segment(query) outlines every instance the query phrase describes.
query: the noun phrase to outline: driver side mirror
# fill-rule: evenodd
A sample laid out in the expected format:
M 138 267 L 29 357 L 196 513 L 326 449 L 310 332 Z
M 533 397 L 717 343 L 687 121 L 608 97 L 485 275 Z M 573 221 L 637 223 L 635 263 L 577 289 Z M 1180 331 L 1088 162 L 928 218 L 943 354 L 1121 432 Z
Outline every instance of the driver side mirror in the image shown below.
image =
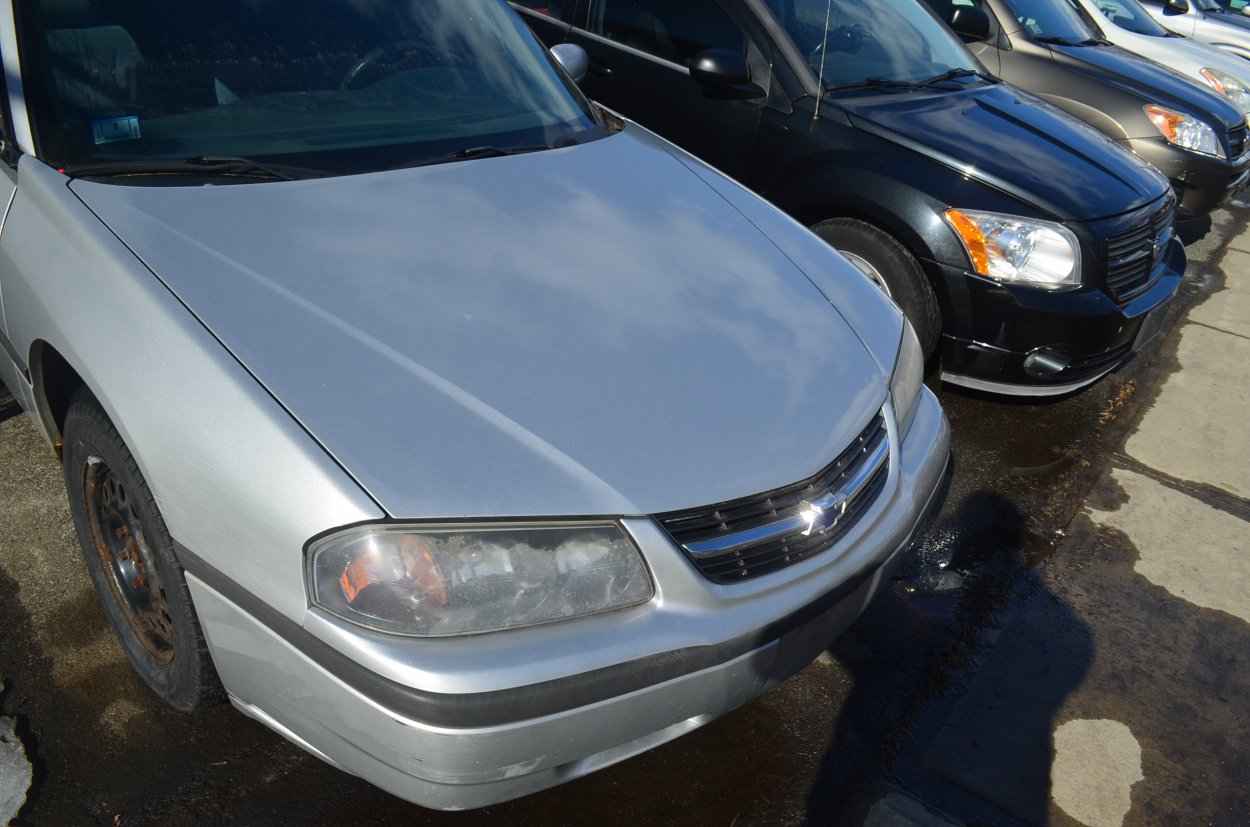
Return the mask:
M 738 52 L 721 49 L 708 49 L 696 54 L 690 65 L 690 74 L 693 79 L 707 86 L 739 86 L 750 82 L 750 71 L 745 56 Z
M 990 23 L 988 15 L 981 7 L 959 5 L 955 7 L 950 20 L 950 27 L 962 38 L 969 41 L 982 41 L 990 35 Z
M 570 43 L 560 43 L 551 47 L 549 51 L 575 84 L 580 84 L 585 77 L 589 67 L 589 58 L 587 53 L 581 46 Z
M 1187 0 L 1166 0 L 1164 8 L 1165 14 L 1172 14 L 1177 15 L 1187 13 L 1190 7 Z

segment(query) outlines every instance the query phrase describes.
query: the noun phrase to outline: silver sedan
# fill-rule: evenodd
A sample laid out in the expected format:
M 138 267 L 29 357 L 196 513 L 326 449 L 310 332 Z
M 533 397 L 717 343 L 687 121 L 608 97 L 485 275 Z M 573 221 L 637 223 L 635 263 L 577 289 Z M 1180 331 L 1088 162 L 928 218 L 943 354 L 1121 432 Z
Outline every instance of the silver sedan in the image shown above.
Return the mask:
M 863 610 L 939 499 L 949 445 L 948 423 L 923 378 L 917 338 L 892 303 L 825 244 L 741 187 L 636 126 L 590 104 L 504 5 L 488 0 L 436 0 L 407 4 L 296 0 L 51 0 L 2 3 L 0 44 L 5 60 L 4 215 L 0 241 L 0 375 L 60 456 L 84 561 L 128 659 L 158 696 L 186 711 L 226 700 L 321 758 L 416 803 L 450 810 L 490 804 L 578 777 L 676 737 L 740 705 L 805 665 Z

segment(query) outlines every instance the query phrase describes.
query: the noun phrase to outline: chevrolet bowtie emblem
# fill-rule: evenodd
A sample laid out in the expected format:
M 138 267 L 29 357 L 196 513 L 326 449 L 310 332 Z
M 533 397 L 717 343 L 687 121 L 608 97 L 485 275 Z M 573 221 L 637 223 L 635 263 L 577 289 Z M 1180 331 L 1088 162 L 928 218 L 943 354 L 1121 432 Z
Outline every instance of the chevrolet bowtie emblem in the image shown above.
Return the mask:
M 802 532 L 803 536 L 810 536 L 813 532 L 820 533 L 835 525 L 847 509 L 847 501 L 841 497 L 834 497 L 832 503 L 827 503 L 823 506 L 805 500 L 800 503 L 798 516 L 806 523 L 806 527 Z

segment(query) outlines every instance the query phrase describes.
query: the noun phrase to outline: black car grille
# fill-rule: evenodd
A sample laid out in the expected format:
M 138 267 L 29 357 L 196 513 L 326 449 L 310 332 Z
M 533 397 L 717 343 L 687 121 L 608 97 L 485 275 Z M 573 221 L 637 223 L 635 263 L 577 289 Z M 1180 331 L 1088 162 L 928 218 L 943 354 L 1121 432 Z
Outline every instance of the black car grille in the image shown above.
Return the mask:
M 701 573 L 716 583 L 737 582 L 777 571 L 831 548 L 868 511 L 884 487 L 889 469 L 889 439 L 883 415 L 879 414 L 835 461 L 812 478 L 780 489 L 719 504 L 655 515 L 674 541 L 681 546 Z
M 1246 151 L 1248 128 L 1246 124 L 1242 124 L 1230 130 L 1229 135 L 1231 158 L 1238 158 Z
M 1175 199 L 1170 197 L 1168 201 L 1150 217 L 1130 229 L 1109 237 L 1107 241 L 1107 262 L 1106 281 L 1108 289 L 1117 299 L 1126 299 L 1141 292 L 1149 286 L 1155 264 L 1172 235 L 1176 209 Z

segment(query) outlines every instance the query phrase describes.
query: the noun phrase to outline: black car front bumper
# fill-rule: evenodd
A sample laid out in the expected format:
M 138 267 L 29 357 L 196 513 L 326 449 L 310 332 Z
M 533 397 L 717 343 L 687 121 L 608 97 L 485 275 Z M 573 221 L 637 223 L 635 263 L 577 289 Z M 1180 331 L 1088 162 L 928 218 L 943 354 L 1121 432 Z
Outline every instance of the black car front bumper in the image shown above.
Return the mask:
M 1117 301 L 1103 287 L 1091 286 L 1068 290 L 1051 290 L 997 282 L 948 265 L 933 264 L 941 273 L 952 301 L 943 309 L 947 316 L 941 347 L 942 379 L 953 384 L 1006 395 L 1055 396 L 1078 390 L 1124 364 L 1162 329 L 1168 304 L 1180 285 L 1186 262 L 1182 245 L 1173 238 L 1165 245 L 1154 266 L 1149 286 L 1126 301 Z

